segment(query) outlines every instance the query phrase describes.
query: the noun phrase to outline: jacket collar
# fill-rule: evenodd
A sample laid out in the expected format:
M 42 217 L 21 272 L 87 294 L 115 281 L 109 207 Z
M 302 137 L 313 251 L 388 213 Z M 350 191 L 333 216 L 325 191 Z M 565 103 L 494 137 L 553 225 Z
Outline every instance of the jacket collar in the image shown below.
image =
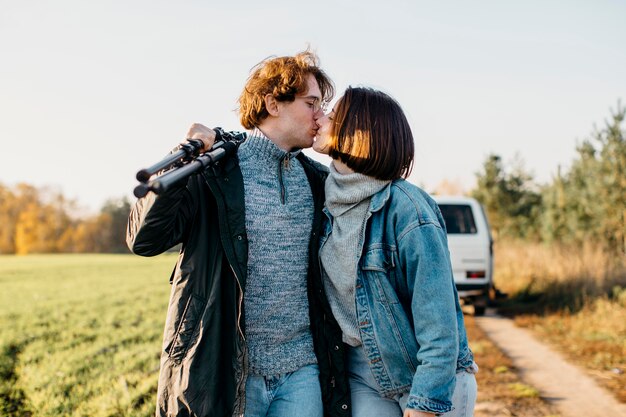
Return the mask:
M 370 204 L 369 210 L 371 213 L 376 212 L 382 209 L 388 201 L 390 197 L 391 186 L 396 182 L 394 180 L 388 184 L 380 191 L 374 195 L 372 197 Z
M 372 196 L 368 210 L 370 214 L 381 210 L 385 205 L 389 199 L 392 185 L 396 184 L 398 180 L 394 180 L 388 184 L 381 190 Z M 331 220 L 334 219 L 332 215 L 326 206 L 325 206 L 323 210 L 324 214 Z

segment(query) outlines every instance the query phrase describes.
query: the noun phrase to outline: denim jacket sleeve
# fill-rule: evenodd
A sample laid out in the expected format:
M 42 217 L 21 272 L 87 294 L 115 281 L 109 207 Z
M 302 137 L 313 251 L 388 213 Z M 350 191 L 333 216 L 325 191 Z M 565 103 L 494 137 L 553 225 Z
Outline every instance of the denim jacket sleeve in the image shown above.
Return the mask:
M 411 296 L 411 312 L 418 349 L 417 354 L 417 366 L 407 404 L 408 408 L 440 413 L 452 410 L 451 400 L 454 388 L 458 350 L 458 336 L 454 293 L 454 285 L 445 230 L 435 218 L 431 219 L 423 218 L 408 226 L 398 238 L 400 265 L 406 278 L 407 286 Z

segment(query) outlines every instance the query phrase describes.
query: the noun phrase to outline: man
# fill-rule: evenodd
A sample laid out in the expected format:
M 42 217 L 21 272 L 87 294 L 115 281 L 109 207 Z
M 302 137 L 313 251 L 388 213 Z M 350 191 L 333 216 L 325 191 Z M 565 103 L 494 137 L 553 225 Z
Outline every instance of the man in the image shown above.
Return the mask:
M 349 416 L 349 394 L 343 366 L 343 348 L 341 334 L 323 293 L 317 249 L 324 194 L 325 169 L 305 156 L 300 149 L 312 146 L 318 127 L 315 121 L 324 114 L 321 107 L 331 99 L 334 92 L 332 82 L 318 66 L 316 55 L 307 50 L 294 56 L 267 59 L 255 67 L 239 99 L 241 124 L 251 131 L 235 157 L 228 158 L 158 197 L 151 193 L 137 202 L 130 214 L 127 236 L 128 245 L 134 253 L 145 256 L 156 255 L 182 242 L 179 260 L 171 278 L 172 288 L 165 328 L 158 389 L 157 416 L 242 416 L 292 417 Z M 215 141 L 215 131 L 194 123 L 188 133 L 188 139 L 202 139 L 207 150 Z

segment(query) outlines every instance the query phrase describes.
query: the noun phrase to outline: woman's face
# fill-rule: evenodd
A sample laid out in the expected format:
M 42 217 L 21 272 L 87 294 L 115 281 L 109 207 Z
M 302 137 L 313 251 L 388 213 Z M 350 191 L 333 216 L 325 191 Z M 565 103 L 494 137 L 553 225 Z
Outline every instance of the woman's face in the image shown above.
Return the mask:
M 333 108 L 329 113 L 316 120 L 319 127 L 315 140 L 312 146 L 313 150 L 319 153 L 329 155 L 329 145 L 332 131 L 333 121 L 335 113 Z

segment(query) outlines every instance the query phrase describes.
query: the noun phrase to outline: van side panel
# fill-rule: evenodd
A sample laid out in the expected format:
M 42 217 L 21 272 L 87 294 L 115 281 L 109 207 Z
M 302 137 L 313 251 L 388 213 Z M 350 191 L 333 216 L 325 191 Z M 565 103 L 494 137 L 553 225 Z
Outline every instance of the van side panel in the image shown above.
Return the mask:
M 467 197 L 451 197 L 433 196 L 440 208 L 445 221 L 448 234 L 448 241 L 455 283 L 461 298 L 474 304 L 484 306 L 492 286 L 493 272 L 493 262 L 492 239 L 489 225 L 482 207 L 475 199 Z

